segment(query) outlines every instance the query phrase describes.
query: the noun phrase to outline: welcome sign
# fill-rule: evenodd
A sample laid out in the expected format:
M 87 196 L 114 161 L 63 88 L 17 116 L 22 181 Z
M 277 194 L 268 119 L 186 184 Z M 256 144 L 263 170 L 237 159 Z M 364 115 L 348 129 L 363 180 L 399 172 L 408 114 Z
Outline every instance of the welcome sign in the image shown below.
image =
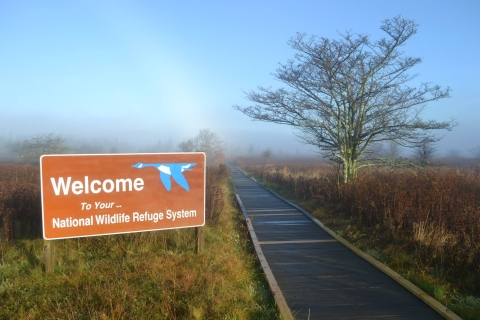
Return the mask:
M 201 226 L 205 224 L 205 153 L 172 153 L 170 154 L 119 154 L 97 155 L 45 155 L 40 158 L 43 226 L 44 238 L 48 240 L 93 236 Z

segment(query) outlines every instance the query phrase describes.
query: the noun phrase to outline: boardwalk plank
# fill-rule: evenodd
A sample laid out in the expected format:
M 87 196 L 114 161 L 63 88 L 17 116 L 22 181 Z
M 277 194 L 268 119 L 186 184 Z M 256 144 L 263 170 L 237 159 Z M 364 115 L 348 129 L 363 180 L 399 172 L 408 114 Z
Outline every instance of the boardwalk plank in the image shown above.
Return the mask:
M 233 177 L 236 190 L 247 212 L 266 261 L 279 287 L 292 311 L 298 319 L 442 319 L 442 316 L 385 274 L 338 242 L 308 242 L 308 240 L 335 240 L 332 236 L 319 227 L 298 210 L 266 190 L 237 170 Z M 282 243 L 261 243 L 287 241 Z M 288 243 L 288 241 L 299 241 L 295 243 Z

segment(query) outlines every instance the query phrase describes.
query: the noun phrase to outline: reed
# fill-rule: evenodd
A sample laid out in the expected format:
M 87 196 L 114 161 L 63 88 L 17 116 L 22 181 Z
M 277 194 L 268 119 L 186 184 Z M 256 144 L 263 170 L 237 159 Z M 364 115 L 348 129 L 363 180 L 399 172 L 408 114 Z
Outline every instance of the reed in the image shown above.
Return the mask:
M 227 170 L 225 166 L 207 169 L 205 245 L 205 251 L 200 254 L 195 254 L 195 233 L 192 228 L 63 240 L 55 240 L 55 269 L 52 275 L 45 274 L 43 263 L 43 242 L 33 224 L 35 232 L 25 233 L 23 226 L 29 218 L 40 216 L 38 182 L 38 167 L 0 167 L 3 196 L 0 201 L 2 219 L 2 232 L 9 225 L 9 221 L 19 221 L 22 228 L 12 234 L 3 234 L 9 242 L 1 241 L 0 246 L 0 319 L 244 319 L 278 319 L 278 314 L 267 284 L 253 252 L 244 238 L 246 233 L 235 205 Z M 6 210 L 10 210 L 9 217 L 5 215 Z M 17 194 L 27 194 L 21 197 Z
M 416 256 L 415 264 L 423 273 L 433 272 L 451 283 L 455 288 L 467 294 L 480 295 L 480 176 L 473 170 L 442 167 L 429 170 L 401 170 L 371 169 L 362 171 L 356 183 L 346 184 L 339 182 L 334 171 L 329 165 L 277 164 L 269 166 L 251 165 L 245 163 L 243 168 L 258 179 L 282 191 L 294 200 L 314 202 L 317 207 L 335 204 L 341 208 L 335 211 L 336 218 L 346 221 L 345 227 L 351 227 L 351 223 L 358 223 L 359 237 L 367 238 L 366 233 L 381 239 L 387 244 L 390 240 L 400 245 Z M 349 232 L 342 229 L 343 234 Z

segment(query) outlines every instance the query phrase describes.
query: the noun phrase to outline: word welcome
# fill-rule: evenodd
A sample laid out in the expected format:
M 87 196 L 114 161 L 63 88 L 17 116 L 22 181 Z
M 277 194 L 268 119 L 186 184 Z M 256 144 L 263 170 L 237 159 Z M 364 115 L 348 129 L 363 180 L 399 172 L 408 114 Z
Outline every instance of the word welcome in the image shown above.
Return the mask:
M 133 180 L 129 178 L 123 179 L 124 178 L 114 180 L 110 179 L 106 179 L 102 181 L 98 180 L 93 180 L 89 183 L 89 177 L 85 175 L 84 181 L 76 180 L 72 182 L 72 177 L 67 177 L 66 181 L 63 177 L 59 177 L 57 181 L 55 178 L 50 178 L 55 195 L 58 196 L 61 194 L 68 195 L 70 190 L 75 195 L 94 193 L 92 194 L 97 194 L 101 192 L 110 193 L 114 192 L 141 191 L 144 187 L 144 181 L 140 177 Z

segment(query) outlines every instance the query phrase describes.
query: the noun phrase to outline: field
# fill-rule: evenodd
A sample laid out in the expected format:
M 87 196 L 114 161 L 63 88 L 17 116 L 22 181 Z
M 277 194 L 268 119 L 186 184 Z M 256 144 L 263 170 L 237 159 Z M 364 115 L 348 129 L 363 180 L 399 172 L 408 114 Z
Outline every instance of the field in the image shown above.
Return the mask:
M 250 159 L 238 159 L 238 164 L 248 173 L 272 189 L 303 206 L 336 232 L 371 255 L 385 263 L 466 319 L 478 319 L 480 315 L 480 231 L 480 176 L 473 170 L 441 167 L 427 170 L 401 170 L 373 169 L 362 171 L 356 183 L 346 184 L 339 181 L 334 167 L 327 164 L 277 163 L 266 166 L 252 163 Z
M 30 166 L 0 165 L 0 319 L 119 319 L 130 318 L 173 319 L 278 319 L 274 302 L 252 249 L 249 245 L 247 235 L 234 202 L 226 166 L 207 169 L 207 195 L 206 204 L 207 214 L 205 252 L 195 254 L 195 232 L 192 228 L 55 241 L 55 265 L 54 274 L 45 274 L 44 269 L 39 180 L 39 168 Z

